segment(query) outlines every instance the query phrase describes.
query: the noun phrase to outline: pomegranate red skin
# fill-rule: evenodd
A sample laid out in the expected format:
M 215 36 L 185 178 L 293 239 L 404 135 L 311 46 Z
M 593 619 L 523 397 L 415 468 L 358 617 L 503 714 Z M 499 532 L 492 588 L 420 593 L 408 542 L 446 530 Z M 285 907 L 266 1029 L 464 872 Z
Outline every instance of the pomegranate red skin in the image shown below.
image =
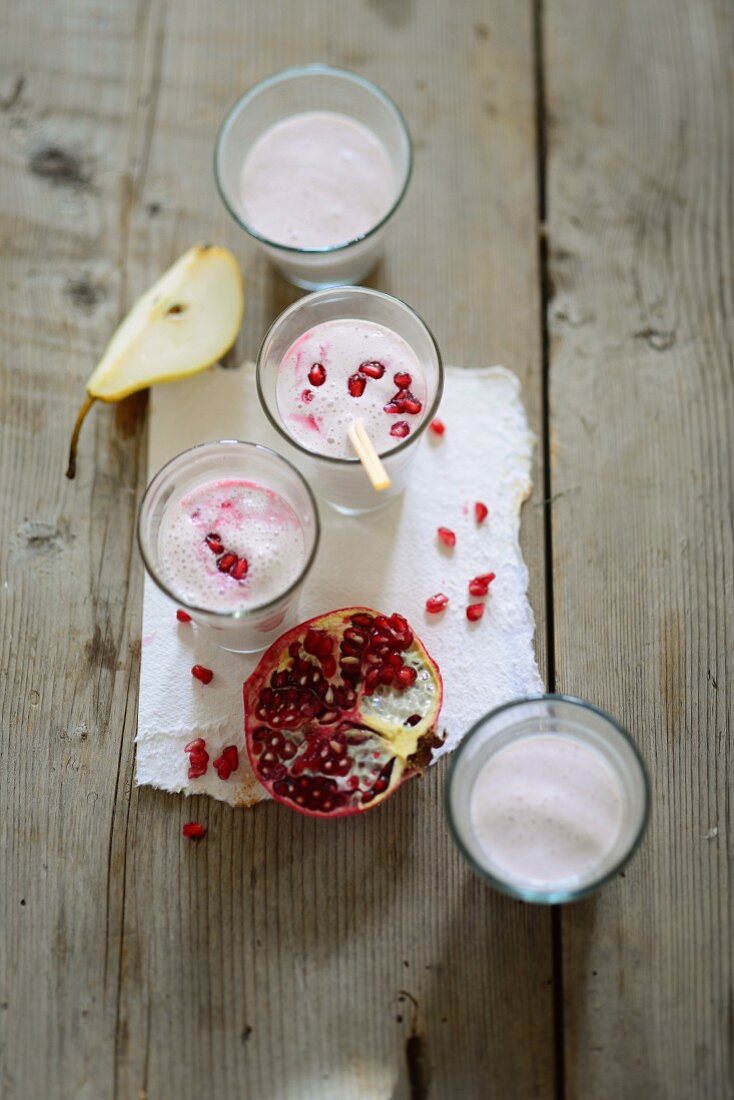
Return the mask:
M 315 616 L 284 633 L 265 651 L 253 673 L 243 685 L 243 697 L 245 721 L 245 746 L 253 774 L 273 799 L 306 816 L 327 819 L 355 816 L 373 808 L 398 789 L 406 779 L 420 773 L 430 761 L 433 747 L 442 743 L 435 730 L 440 713 L 443 696 L 443 681 L 439 667 L 430 655 L 422 641 L 414 633 L 414 640 L 419 641 L 426 664 L 431 668 L 438 690 L 438 701 L 433 728 L 425 734 L 426 751 L 422 752 L 419 743 L 415 762 L 406 767 L 395 784 L 369 802 L 360 806 L 341 807 L 337 812 L 324 812 L 295 806 L 292 801 L 279 796 L 270 784 L 259 775 L 258 756 L 254 753 L 250 732 L 261 723 L 248 707 L 248 694 L 251 689 L 266 682 L 265 674 L 260 671 L 264 668 L 268 672 L 277 667 L 290 642 L 305 635 L 309 628 L 322 622 L 326 618 L 363 613 L 374 615 L 381 614 L 361 605 L 337 609 Z M 344 715 L 345 720 L 349 716 L 346 711 Z

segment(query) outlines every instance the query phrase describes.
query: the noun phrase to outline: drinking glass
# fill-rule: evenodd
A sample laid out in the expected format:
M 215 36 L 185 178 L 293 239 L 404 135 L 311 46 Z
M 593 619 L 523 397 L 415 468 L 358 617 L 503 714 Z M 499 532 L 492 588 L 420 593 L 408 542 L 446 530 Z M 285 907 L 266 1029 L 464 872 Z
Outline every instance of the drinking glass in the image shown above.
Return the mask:
M 348 71 L 319 64 L 286 69 L 256 84 L 237 101 L 226 116 L 216 140 L 214 163 L 215 180 L 222 200 L 232 217 L 255 240 L 288 280 L 300 287 L 311 290 L 360 282 L 376 264 L 383 250 L 385 229 L 400 205 L 407 189 L 412 169 L 412 144 L 403 116 L 388 95 L 369 80 Z M 243 211 L 240 191 L 242 168 L 250 148 L 266 129 L 292 115 L 313 111 L 331 111 L 349 116 L 368 127 L 384 145 L 393 168 L 395 187 L 394 200 L 386 215 L 366 233 L 342 244 L 320 248 L 291 247 L 268 239 L 247 223 Z
M 310 487 L 300 473 L 283 457 L 264 445 L 233 440 L 223 440 L 195 446 L 173 458 L 153 478 L 147 488 L 140 506 L 137 529 L 138 543 L 146 569 L 157 586 L 179 606 L 187 611 L 200 628 L 206 630 L 217 644 L 227 650 L 246 653 L 264 649 L 282 633 L 295 619 L 301 589 L 315 559 L 320 536 L 320 524 L 317 506 Z M 210 482 L 235 478 L 251 481 L 277 494 L 290 506 L 300 523 L 304 540 L 303 564 L 296 579 L 275 597 L 259 605 L 227 611 L 217 611 L 189 603 L 178 593 L 161 560 L 160 551 L 160 531 L 167 510 L 200 485 Z
M 302 454 L 301 467 L 319 496 L 342 514 L 358 515 L 379 509 L 404 491 L 410 470 L 425 430 L 436 413 L 442 396 L 444 372 L 440 353 L 432 334 L 417 313 L 400 300 L 381 292 L 363 287 L 339 287 L 308 295 L 292 305 L 277 318 L 265 335 L 257 360 L 257 389 L 262 406 L 273 427 Z M 358 319 L 383 325 L 401 336 L 416 354 L 424 370 L 427 389 L 426 412 L 421 422 L 409 435 L 380 456 L 391 482 L 391 487 L 378 493 L 373 488 L 357 457 L 344 458 L 321 454 L 307 449 L 291 435 L 280 413 L 276 395 L 278 369 L 286 353 L 297 339 L 314 326 L 337 319 Z
M 574 697 L 559 695 L 538 695 L 514 701 L 499 707 L 480 719 L 465 736 L 454 757 L 446 785 L 446 812 L 451 833 L 460 850 L 475 872 L 501 891 L 524 901 L 549 904 L 570 902 L 591 894 L 616 875 L 637 849 L 645 830 L 649 807 L 649 784 L 644 764 L 630 736 L 616 720 L 595 706 Z M 473 786 L 482 769 L 495 754 L 526 737 L 539 734 L 572 739 L 577 743 L 600 753 L 616 778 L 622 801 L 621 827 L 613 845 L 603 858 L 585 874 L 573 881 L 567 880 L 536 889 L 520 879 L 514 879 L 506 868 L 496 865 L 482 845 L 473 826 L 470 809 Z

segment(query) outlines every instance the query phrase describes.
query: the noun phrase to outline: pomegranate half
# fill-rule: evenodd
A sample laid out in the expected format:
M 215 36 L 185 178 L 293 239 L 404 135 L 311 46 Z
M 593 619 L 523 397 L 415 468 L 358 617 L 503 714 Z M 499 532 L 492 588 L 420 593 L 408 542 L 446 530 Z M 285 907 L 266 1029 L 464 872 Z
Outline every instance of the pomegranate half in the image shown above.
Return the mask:
M 394 792 L 404 779 L 422 770 L 429 763 L 433 749 L 441 743 L 436 729 L 443 695 L 440 671 L 404 618 L 397 614 L 386 616 L 362 606 L 331 611 L 292 629 L 271 645 L 244 686 L 246 748 L 255 776 L 274 799 L 303 814 L 320 817 L 344 817 L 370 809 Z

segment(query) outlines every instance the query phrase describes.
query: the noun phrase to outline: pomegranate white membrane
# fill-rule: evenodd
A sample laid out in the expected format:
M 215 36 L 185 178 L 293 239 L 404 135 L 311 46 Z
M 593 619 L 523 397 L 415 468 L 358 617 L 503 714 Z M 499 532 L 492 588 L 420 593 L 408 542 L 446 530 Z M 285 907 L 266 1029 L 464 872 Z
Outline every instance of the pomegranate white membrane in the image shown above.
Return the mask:
M 171 500 L 163 516 L 159 533 L 159 554 L 163 578 L 184 603 L 214 611 L 236 611 L 261 606 L 275 599 L 295 582 L 304 566 L 306 551 L 303 529 L 293 509 L 279 494 L 266 487 L 245 479 L 220 479 L 199 484 L 180 498 Z
M 416 354 L 403 338 L 384 325 L 354 318 L 327 321 L 310 329 L 291 345 L 279 367 L 276 391 L 278 408 L 283 425 L 301 446 L 319 454 L 341 458 L 353 458 L 355 453 L 348 436 L 349 425 L 357 418 L 361 419 L 378 453 L 383 454 L 414 433 L 424 419 L 427 399 L 427 387 L 423 368 Z
M 545 891 L 590 881 L 614 847 L 620 833 L 623 809 L 623 794 L 619 781 L 601 753 L 569 737 L 546 734 L 521 738 L 492 755 L 477 774 L 471 794 L 470 813 L 473 830 L 490 867 L 507 880 L 519 886 Z
M 375 133 L 362 123 L 344 114 L 330 111 L 307 111 L 282 119 L 264 131 L 248 151 L 241 173 L 241 208 L 246 222 L 261 236 L 274 243 L 300 249 L 324 249 L 339 246 L 365 235 L 387 215 L 395 199 L 397 182 L 387 150 Z

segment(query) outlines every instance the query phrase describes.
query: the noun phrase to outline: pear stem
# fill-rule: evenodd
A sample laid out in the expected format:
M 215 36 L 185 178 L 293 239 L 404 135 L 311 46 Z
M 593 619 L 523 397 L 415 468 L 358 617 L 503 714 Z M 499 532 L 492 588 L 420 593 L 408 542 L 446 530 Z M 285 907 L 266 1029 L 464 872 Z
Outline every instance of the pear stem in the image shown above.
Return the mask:
M 76 460 L 78 441 L 81 428 L 84 420 L 86 416 L 96 399 L 93 395 L 89 394 L 88 395 L 78 414 L 73 431 L 70 445 L 68 467 L 66 473 L 66 477 L 70 479 L 74 479 L 76 472 Z

